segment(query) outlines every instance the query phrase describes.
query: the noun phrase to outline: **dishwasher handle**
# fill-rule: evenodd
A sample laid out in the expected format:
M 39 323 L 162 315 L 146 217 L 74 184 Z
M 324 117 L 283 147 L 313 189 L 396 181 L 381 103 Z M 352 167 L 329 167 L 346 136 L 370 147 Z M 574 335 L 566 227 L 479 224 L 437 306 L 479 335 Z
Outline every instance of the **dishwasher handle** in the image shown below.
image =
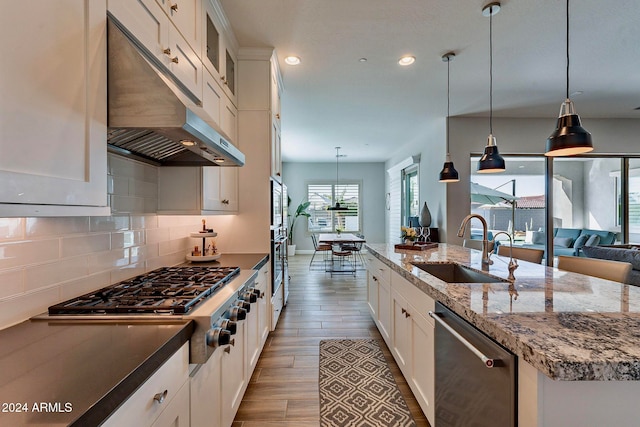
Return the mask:
M 492 368 L 496 365 L 496 360 L 488 357 L 479 350 L 468 341 L 450 326 L 440 318 L 440 316 L 432 311 L 429 311 L 428 314 L 431 317 L 449 332 L 463 344 L 481 360 L 487 368 Z

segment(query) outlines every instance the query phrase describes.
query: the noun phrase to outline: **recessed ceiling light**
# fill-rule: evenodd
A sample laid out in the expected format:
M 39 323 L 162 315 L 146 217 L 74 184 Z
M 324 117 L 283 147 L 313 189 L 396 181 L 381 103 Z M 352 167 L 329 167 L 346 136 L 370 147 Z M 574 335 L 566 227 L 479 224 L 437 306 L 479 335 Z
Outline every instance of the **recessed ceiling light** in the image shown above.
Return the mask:
M 398 61 L 399 65 L 404 66 L 410 65 L 414 63 L 415 61 L 415 57 L 413 56 L 408 55 L 401 57 Z
M 224 158 L 220 158 L 216 157 L 218 158 L 214 158 L 214 162 L 217 163 L 224 163 L 225 161 L 225 159 Z
M 196 145 L 194 141 L 190 140 L 181 140 L 180 143 L 185 146 L 192 146 Z
M 302 62 L 301 61 L 300 57 L 296 56 L 287 56 L 284 60 L 286 64 L 291 65 L 298 65 Z
M 367 58 L 363 57 L 361 58 L 359 58 L 359 62 L 367 62 Z

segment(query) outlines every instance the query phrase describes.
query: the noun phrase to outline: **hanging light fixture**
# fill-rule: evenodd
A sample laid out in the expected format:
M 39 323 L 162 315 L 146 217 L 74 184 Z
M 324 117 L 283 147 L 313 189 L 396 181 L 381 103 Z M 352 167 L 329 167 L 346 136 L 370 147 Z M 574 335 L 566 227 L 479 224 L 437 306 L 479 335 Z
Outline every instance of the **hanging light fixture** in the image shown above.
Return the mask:
M 588 152 L 593 150 L 591 134 L 582 127 L 580 117 L 576 114 L 573 102 L 569 98 L 569 0 L 566 3 L 566 99 L 561 106 L 560 112 L 555 131 L 548 137 L 546 144 L 545 156 L 569 156 Z
M 483 154 L 478 163 L 477 173 L 493 173 L 505 171 L 505 161 L 499 153 L 495 138 L 492 133 L 492 62 L 492 16 L 496 14 L 500 11 L 500 2 L 493 2 L 485 6 L 482 11 L 483 15 L 489 17 L 490 27 L 490 35 L 489 39 L 490 51 L 490 115 L 489 119 L 490 129 L 490 133 L 488 137 L 488 141 Z
M 447 63 L 447 106 L 446 129 L 446 157 L 445 162 L 439 176 L 439 182 L 449 183 L 450 182 L 459 182 L 459 174 L 455 168 L 450 156 L 449 145 L 449 127 L 450 105 L 450 78 L 449 65 L 455 56 L 454 52 L 449 52 L 442 56 L 442 60 Z
M 337 191 L 339 180 L 339 165 L 338 161 L 339 157 L 344 157 L 344 155 L 340 155 L 338 151 L 342 148 L 338 146 L 339 147 L 335 147 L 336 151 L 336 185 L 334 189 L 334 193 L 336 194 L 336 201 L 334 206 L 330 206 L 327 210 L 348 210 L 347 206 L 343 208 L 337 200 Z

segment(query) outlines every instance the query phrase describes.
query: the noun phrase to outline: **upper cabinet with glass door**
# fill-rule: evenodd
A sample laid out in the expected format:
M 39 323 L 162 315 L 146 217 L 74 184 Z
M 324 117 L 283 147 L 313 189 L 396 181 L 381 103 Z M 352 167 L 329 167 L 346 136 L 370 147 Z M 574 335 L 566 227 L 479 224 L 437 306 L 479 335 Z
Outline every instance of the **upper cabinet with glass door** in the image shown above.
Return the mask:
M 237 106 L 236 96 L 237 92 L 237 60 L 236 56 L 237 44 L 231 32 L 227 30 L 229 25 L 218 1 L 214 0 L 203 0 L 203 25 L 204 33 L 202 49 L 202 60 L 205 67 L 214 78 L 218 82 L 225 93 L 231 100 Z

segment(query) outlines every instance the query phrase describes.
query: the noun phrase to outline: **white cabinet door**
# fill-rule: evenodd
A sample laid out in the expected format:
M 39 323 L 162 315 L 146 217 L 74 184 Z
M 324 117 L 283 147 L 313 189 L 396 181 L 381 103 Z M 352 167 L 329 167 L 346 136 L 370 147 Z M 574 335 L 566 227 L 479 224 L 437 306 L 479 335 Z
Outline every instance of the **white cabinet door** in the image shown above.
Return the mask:
M 411 360 L 410 325 L 408 305 L 405 299 L 394 289 L 391 290 L 392 298 L 393 315 L 392 350 L 397 363 L 406 378 L 410 375 Z
M 280 128 L 278 122 L 272 120 L 271 139 L 271 175 L 280 183 L 282 179 L 282 171 L 281 148 L 281 137 Z
M 410 355 L 411 365 L 410 369 L 411 373 L 410 378 L 408 382 L 417 400 L 428 419 L 433 423 L 435 418 L 435 390 L 434 386 L 435 382 L 435 355 L 434 348 L 435 330 L 434 325 L 423 316 L 423 311 L 415 308 L 410 304 L 408 304 L 408 309 L 410 316 L 410 340 L 411 350 Z
M 369 271 L 367 271 L 367 293 L 368 297 L 367 300 L 370 311 L 373 319 L 376 321 L 378 320 L 378 297 L 379 289 L 378 278 Z
M 226 213 L 238 212 L 238 170 L 234 167 L 203 167 L 203 209 L 207 211 Z
M 168 25 L 169 36 L 170 62 L 170 70 L 185 87 L 200 100 L 202 99 L 203 81 L 202 62 L 195 52 L 173 25 Z
M 169 35 L 168 31 L 169 21 L 166 14 L 155 0 L 108 0 L 108 9 L 110 14 L 114 17 L 163 64 L 168 67 L 170 63 L 170 57 L 165 50 L 169 47 Z
M 392 345 L 391 339 L 392 315 L 392 306 L 391 291 L 389 283 L 379 278 L 378 285 L 379 283 L 378 292 L 378 325 L 380 332 L 388 346 Z
M 202 31 L 201 24 L 201 17 L 202 7 L 201 0 L 157 0 L 174 25 L 182 35 L 187 43 L 200 55 Z M 204 1 L 209 2 L 209 0 Z
M 4 7 L 0 16 L 0 35 L 4 41 L 0 50 L 2 65 L 0 69 L 0 180 L 0 216 L 87 215 L 108 215 L 107 200 L 106 102 L 106 1 L 63 0 L 55 2 L 13 2 L 10 7 Z
M 232 337 L 234 344 L 226 346 L 223 351 L 221 367 L 222 371 L 222 425 L 226 427 L 231 425 L 241 402 L 248 378 L 247 379 L 246 349 L 245 345 L 246 335 L 246 321 L 239 321 L 237 324 L 237 332 Z
M 220 126 L 222 116 L 221 111 L 223 107 L 223 98 L 227 95 L 225 95 L 216 78 L 207 70 L 203 70 L 203 109 L 213 122 Z M 232 140 L 229 142 L 235 143 L 237 142 Z
M 227 96 L 221 97 L 220 126 L 222 130 L 227 136 L 232 143 L 236 143 L 238 140 L 237 136 L 238 120 L 238 113 L 237 109 L 230 99 Z
M 152 425 L 152 427 L 188 427 L 191 425 L 190 420 L 190 402 L 189 385 L 185 383 L 158 418 Z M 211 423 L 206 425 L 211 426 Z
M 222 389 L 222 379 L 221 362 L 224 348 L 217 348 L 213 353 L 205 365 L 201 366 L 198 371 L 194 373 L 190 380 L 191 408 L 191 425 L 195 427 L 205 426 L 210 427 L 221 427 Z M 206 405 L 201 403 L 206 401 Z
M 270 288 L 269 283 L 271 279 L 270 276 L 270 264 L 268 263 L 261 268 L 258 274 L 258 278 L 256 280 L 256 289 L 260 290 L 260 294 L 258 302 L 260 312 L 259 325 L 260 345 L 263 346 L 268 336 L 270 327 L 270 317 L 268 291 Z

